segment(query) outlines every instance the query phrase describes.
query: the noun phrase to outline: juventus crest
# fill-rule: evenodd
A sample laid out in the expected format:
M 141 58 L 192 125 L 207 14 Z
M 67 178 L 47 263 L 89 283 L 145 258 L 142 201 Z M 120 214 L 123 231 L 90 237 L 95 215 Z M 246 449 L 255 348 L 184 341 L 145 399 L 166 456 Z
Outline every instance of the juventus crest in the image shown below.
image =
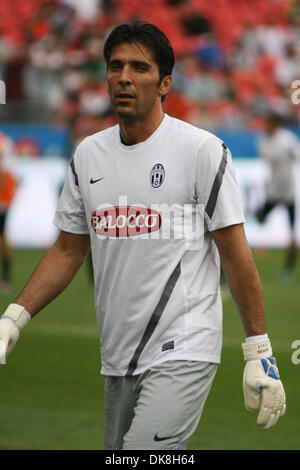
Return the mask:
M 150 181 L 153 188 L 157 188 L 161 186 L 164 180 L 165 176 L 165 171 L 163 165 L 159 163 L 158 163 L 156 164 L 155 164 L 151 171 L 150 176 Z

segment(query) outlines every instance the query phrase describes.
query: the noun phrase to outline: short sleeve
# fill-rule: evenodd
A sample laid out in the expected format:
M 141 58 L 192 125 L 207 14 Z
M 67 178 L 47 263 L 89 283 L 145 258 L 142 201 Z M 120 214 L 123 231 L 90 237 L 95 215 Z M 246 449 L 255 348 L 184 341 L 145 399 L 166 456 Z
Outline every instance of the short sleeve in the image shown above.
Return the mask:
M 87 225 L 86 216 L 82 195 L 80 190 L 76 168 L 76 159 L 78 155 L 78 149 L 72 159 L 68 168 L 66 178 L 58 204 L 54 220 L 54 224 L 62 230 L 68 232 L 76 234 L 89 234 L 89 229 Z
M 196 196 L 198 204 L 204 204 L 204 215 L 206 224 L 209 231 L 216 230 L 228 226 L 245 222 L 243 200 L 240 188 L 238 184 L 234 167 L 231 153 L 226 145 L 216 137 L 212 136 L 211 138 L 207 139 L 198 152 L 196 166 Z

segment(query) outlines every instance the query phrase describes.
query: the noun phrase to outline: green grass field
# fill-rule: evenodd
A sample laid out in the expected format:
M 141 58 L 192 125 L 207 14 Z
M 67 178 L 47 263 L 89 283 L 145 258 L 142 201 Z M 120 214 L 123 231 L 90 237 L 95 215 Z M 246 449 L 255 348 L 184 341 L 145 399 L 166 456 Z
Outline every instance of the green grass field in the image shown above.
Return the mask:
M 100 368 L 99 343 L 93 297 L 93 289 L 88 282 L 87 267 L 83 266 L 72 283 L 63 294 L 48 306 L 26 326 L 14 351 L 8 358 L 7 365 L 0 367 L 0 449 L 68 449 L 103 449 L 104 402 L 103 383 L 99 372 Z M 241 321 L 231 298 L 224 302 L 224 343 L 222 360 L 198 428 L 190 442 L 189 449 L 195 450 L 200 449 L 300 449 L 300 365 L 294 365 L 290 359 L 294 351 L 291 347 L 293 340 L 300 340 L 300 313 L 299 308 L 300 288 L 300 264 L 290 284 L 280 284 L 276 283 L 276 275 L 282 263 L 284 253 L 280 250 L 254 254 L 264 287 L 267 316 L 267 328 L 287 394 L 287 411 L 274 428 L 264 432 L 256 426 L 256 413 L 249 412 L 244 408 L 242 389 L 243 360 L 240 344 L 244 337 Z M 14 256 L 15 288 L 10 294 L 0 294 L 1 312 L 14 299 L 42 255 L 42 251 L 30 250 L 17 250 Z

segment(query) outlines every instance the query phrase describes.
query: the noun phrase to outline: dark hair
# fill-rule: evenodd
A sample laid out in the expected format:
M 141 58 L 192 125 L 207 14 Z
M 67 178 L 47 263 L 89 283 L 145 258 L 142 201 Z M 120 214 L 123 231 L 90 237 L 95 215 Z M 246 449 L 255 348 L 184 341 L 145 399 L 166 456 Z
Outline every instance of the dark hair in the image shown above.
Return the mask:
M 281 125 L 282 123 L 282 116 L 278 113 L 274 111 L 269 111 L 267 114 L 265 119 L 267 123 L 273 124 L 272 125 L 277 127 Z
M 153 53 L 155 62 L 156 62 L 159 68 L 159 74 L 160 82 L 166 75 L 170 75 L 174 66 L 175 61 L 174 52 L 170 43 L 170 42 L 166 36 L 159 28 L 152 24 L 139 21 L 135 21 L 131 24 L 122 24 L 114 28 L 109 35 L 105 42 L 104 49 L 104 57 L 107 64 L 110 58 L 111 53 L 114 47 L 125 42 L 130 43 L 139 43 L 149 48 Z

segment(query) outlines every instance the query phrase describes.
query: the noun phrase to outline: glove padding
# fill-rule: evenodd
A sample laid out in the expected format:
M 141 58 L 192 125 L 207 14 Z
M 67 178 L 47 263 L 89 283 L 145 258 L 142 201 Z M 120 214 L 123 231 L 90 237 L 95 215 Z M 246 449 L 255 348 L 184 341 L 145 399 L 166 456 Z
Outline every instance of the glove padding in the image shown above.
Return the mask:
M 17 304 L 10 304 L 2 316 L 0 320 L 0 364 L 6 364 L 6 358 L 13 348 L 18 340 L 21 329 L 26 325 L 30 318 L 29 313 L 25 314 L 25 308 Z
M 246 362 L 243 379 L 243 388 L 245 404 L 246 408 L 251 411 L 260 410 L 258 416 L 257 425 L 261 426 L 264 431 L 275 425 L 279 418 L 285 413 L 286 407 L 286 401 L 285 392 L 279 374 L 274 356 L 261 359 L 253 359 Z

